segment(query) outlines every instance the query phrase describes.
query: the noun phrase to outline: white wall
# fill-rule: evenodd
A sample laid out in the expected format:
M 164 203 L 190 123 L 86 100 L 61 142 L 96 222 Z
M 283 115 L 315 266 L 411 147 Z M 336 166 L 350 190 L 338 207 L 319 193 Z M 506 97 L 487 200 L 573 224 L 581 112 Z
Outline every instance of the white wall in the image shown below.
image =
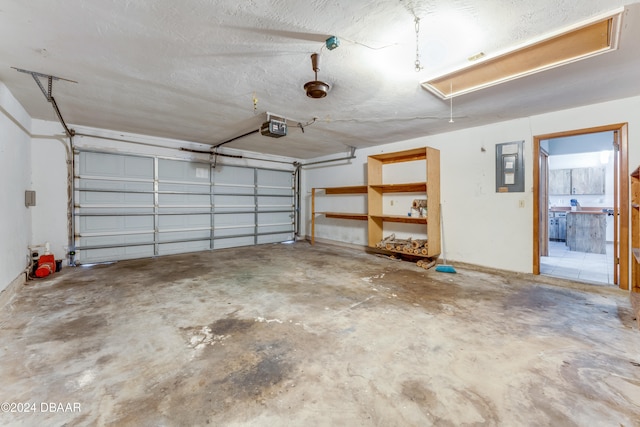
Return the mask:
M 28 264 L 29 260 L 27 248 L 30 242 L 31 226 L 31 208 L 25 208 L 24 192 L 31 189 L 30 174 L 31 170 L 30 161 L 31 150 L 29 130 L 31 126 L 30 117 L 2 82 L 0 82 L 0 231 L 0 285 L 0 291 L 4 289 L 21 274 Z
M 38 245 L 49 241 L 51 253 L 58 259 L 64 260 L 67 255 L 67 176 L 66 169 L 68 140 L 65 136 L 62 126 L 57 122 L 50 122 L 39 120 L 33 120 L 32 131 L 33 135 L 31 143 L 32 173 L 32 179 L 33 189 L 37 192 L 38 203 L 32 210 L 32 245 Z
M 640 96 L 624 99 L 458 131 L 399 142 L 369 149 L 357 150 L 357 159 L 335 165 L 305 169 L 304 182 L 305 197 L 307 201 L 304 205 L 305 233 L 310 235 L 310 190 L 314 187 L 357 185 L 366 183 L 366 157 L 371 154 L 396 151 L 423 146 L 430 146 L 441 150 L 441 200 L 443 206 L 447 259 L 484 266 L 520 272 L 531 272 L 533 251 L 533 153 L 532 136 L 625 122 L 629 122 L 629 169 L 633 170 L 640 161 L 640 119 L 635 112 L 640 110 Z M 525 140 L 525 193 L 495 193 L 495 144 L 520 140 Z M 366 224 L 362 222 L 339 220 L 321 220 L 320 226 L 316 226 L 316 238 L 366 245 Z M 341 210 L 339 205 L 325 206 L 326 210 Z M 324 202 L 340 204 L 340 200 L 336 198 Z M 518 207 L 520 200 L 524 200 L 525 208 Z M 414 181 L 409 175 L 407 181 Z

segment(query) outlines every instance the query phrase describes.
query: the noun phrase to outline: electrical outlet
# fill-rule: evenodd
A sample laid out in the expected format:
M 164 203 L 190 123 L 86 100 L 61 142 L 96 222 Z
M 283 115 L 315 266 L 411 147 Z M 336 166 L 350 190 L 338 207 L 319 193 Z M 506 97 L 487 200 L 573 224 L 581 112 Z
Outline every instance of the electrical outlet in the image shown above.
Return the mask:
M 394 206 L 394 200 L 390 200 L 390 206 Z
M 520 208 L 524 208 L 525 206 L 525 200 L 521 199 L 518 202 L 519 209 Z

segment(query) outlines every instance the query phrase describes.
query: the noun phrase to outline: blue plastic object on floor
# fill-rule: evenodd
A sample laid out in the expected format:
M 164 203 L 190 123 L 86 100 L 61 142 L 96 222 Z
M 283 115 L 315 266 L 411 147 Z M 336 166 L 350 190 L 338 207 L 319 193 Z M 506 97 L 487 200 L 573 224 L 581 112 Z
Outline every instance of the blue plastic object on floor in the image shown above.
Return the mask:
M 439 272 L 452 273 L 456 273 L 456 271 L 453 266 L 444 264 L 436 266 L 435 270 Z

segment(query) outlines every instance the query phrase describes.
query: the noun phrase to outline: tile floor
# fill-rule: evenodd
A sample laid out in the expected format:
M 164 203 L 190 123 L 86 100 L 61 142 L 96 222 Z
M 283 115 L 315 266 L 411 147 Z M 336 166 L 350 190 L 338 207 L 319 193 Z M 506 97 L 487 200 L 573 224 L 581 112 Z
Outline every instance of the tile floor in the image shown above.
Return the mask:
M 541 257 L 541 274 L 551 276 L 570 279 L 578 281 L 604 285 L 613 285 L 613 243 L 607 243 L 606 254 L 598 254 L 570 251 L 564 242 L 557 242 L 549 241 L 549 257 Z

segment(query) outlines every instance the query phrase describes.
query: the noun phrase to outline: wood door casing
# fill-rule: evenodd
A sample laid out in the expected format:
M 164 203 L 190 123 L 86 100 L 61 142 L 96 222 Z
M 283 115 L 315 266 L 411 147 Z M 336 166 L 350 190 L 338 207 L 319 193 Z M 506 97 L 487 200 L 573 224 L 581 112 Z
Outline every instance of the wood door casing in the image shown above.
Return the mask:
M 629 290 L 629 258 L 630 254 L 629 227 L 629 178 L 628 155 L 628 127 L 627 122 L 603 126 L 534 136 L 533 140 L 534 158 L 540 158 L 540 141 L 549 139 L 604 132 L 617 132 L 619 144 L 618 167 L 618 175 L 616 181 L 618 188 L 617 193 L 619 197 L 614 202 L 614 214 L 618 212 L 619 228 L 619 233 L 616 237 L 618 241 L 614 243 L 614 248 L 617 244 L 619 251 L 619 257 L 614 260 L 614 265 L 619 268 L 618 285 L 623 290 Z M 540 176 L 541 170 L 539 162 L 535 160 L 533 171 L 534 194 L 533 201 L 533 274 L 540 274 L 540 258 L 541 254 L 540 235 L 540 217 L 542 216 L 540 198 Z
M 539 230 L 540 256 L 549 256 L 549 214 L 549 179 L 548 154 L 544 149 L 540 148 L 539 163 L 540 167 L 539 182 L 539 201 L 540 205 Z

